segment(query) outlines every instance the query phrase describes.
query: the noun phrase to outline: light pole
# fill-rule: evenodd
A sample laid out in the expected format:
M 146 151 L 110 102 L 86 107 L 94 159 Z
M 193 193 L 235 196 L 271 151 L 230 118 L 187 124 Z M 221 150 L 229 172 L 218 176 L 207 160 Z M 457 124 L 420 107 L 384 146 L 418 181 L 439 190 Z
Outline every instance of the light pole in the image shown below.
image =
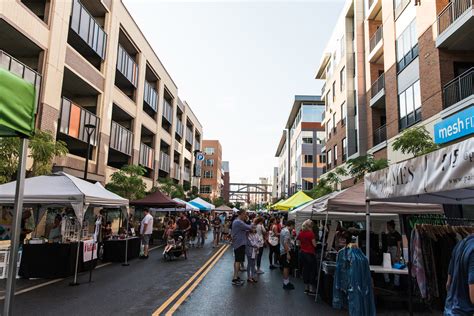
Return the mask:
M 94 132 L 96 128 L 96 126 L 92 124 L 85 124 L 84 127 L 87 134 L 87 153 L 85 167 L 84 175 L 83 179 L 87 181 L 88 172 L 89 158 L 90 157 L 91 137 Z

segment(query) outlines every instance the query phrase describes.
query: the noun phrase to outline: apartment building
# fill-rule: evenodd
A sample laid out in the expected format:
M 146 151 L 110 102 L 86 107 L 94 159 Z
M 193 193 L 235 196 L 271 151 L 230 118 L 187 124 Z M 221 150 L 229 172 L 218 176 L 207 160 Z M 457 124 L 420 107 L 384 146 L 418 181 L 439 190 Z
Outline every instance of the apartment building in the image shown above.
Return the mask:
M 230 166 L 229 161 L 224 161 L 222 162 L 223 176 L 223 189 L 222 196 L 225 202 L 228 203 L 229 203 L 230 199 Z
M 393 150 L 392 144 L 403 131 L 412 126 L 423 126 L 433 135 L 436 142 L 442 144 L 460 140 L 473 135 L 474 129 L 471 123 L 474 117 L 473 100 L 474 47 L 472 40 L 474 33 L 473 0 L 435 0 L 431 1 L 389 0 L 347 0 L 315 78 L 325 80 L 324 94 L 326 107 L 324 123 L 326 130 L 326 152 L 329 170 L 342 164 L 345 152 L 349 158 L 359 155 L 371 154 L 378 158 L 387 158 L 391 164 L 409 158 Z M 354 129 L 350 125 L 351 100 L 357 102 Z M 359 146 L 343 145 L 344 138 L 351 139 L 350 135 L 357 135 Z M 354 57 L 353 86 L 346 70 Z M 335 119 L 347 126 L 339 137 L 341 129 Z M 348 88 L 345 94 L 337 95 L 344 85 Z M 338 62 L 332 62 L 339 55 L 347 55 Z M 355 91 L 355 98 L 351 98 L 350 90 Z M 351 34 L 354 41 L 347 40 Z M 345 111 L 341 104 L 347 105 Z M 348 122 L 344 123 L 346 115 Z
M 324 51 L 318 68 L 316 72 L 316 79 L 324 80 L 322 92 L 325 108 L 323 123 L 325 130 L 325 144 L 323 151 L 327 158 L 325 173 L 339 166 L 345 166 L 345 162 L 349 159 L 365 155 L 366 151 L 366 106 L 364 66 L 364 9 L 363 2 L 355 0 L 346 2 Z M 344 179 L 343 186 L 350 183 L 350 179 Z
M 278 145 L 277 150 L 275 155 L 278 159 L 278 198 L 288 196 L 300 190 L 311 190 L 323 172 L 325 165 L 325 158 L 322 154 L 322 148 L 324 145 L 324 128 L 322 124 L 324 110 L 324 102 L 320 96 L 310 96 L 296 95 L 284 130 Z
M 65 0 L 61 1 L 39 0 L 0 0 L 0 65 L 36 85 L 38 93 L 37 100 L 37 128 L 50 131 L 60 140 L 66 142 L 69 152 L 68 156 L 54 159 L 54 171 L 61 170 L 82 178 L 86 158 L 88 133 L 91 133 L 91 149 L 88 179 L 105 183 L 116 170 L 127 164 L 139 164 L 146 169 L 145 181 L 150 188 L 159 177 L 169 177 L 182 184 L 199 186 L 198 180 L 192 178 L 195 152 L 200 150 L 202 139 L 202 126 L 188 104 L 179 99 L 177 86 L 121 1 L 103 0 Z
M 202 169 L 202 175 L 200 189 L 200 195 L 212 200 L 217 198 L 222 197 L 224 185 L 224 177 L 222 157 L 222 146 L 218 140 L 203 140 L 202 144 L 203 146 L 203 152 L 205 157 Z

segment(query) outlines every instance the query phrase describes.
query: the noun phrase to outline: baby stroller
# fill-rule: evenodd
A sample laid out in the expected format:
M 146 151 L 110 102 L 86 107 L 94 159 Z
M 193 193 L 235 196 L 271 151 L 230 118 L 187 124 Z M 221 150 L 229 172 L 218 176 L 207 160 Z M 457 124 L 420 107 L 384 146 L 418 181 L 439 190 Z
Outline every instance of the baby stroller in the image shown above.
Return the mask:
M 178 258 L 182 256 L 187 260 L 187 254 L 186 243 L 185 232 L 180 230 L 175 230 L 172 235 L 172 237 L 168 238 L 166 247 L 163 252 L 163 256 L 165 260 L 170 261 L 174 259 L 174 258 Z

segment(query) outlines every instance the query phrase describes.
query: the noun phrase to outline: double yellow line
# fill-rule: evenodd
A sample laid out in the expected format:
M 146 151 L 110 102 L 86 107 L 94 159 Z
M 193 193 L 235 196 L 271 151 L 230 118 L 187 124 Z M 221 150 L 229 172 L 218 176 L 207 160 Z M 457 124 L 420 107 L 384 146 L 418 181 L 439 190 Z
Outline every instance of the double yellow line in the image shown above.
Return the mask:
M 229 245 L 224 245 L 206 262 L 204 264 L 197 272 L 170 297 L 151 315 L 158 316 L 162 314 L 168 307 L 172 302 L 176 300 L 178 296 L 180 296 L 173 306 L 166 312 L 165 316 L 171 316 L 179 307 L 199 284 L 202 280 L 220 259 L 229 247 Z M 182 294 L 181 296 L 182 291 L 186 291 Z

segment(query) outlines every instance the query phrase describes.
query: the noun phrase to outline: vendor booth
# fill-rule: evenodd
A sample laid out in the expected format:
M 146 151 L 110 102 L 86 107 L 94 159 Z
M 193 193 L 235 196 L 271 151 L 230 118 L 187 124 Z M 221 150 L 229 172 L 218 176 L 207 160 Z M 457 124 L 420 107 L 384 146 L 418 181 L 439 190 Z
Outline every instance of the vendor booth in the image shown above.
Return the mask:
M 428 154 L 395 164 L 385 169 L 368 174 L 365 178 L 365 189 L 367 200 L 367 222 L 369 222 L 375 203 L 383 202 L 406 203 L 436 203 L 446 205 L 474 205 L 474 139 L 470 138 L 462 142 L 449 146 Z M 408 256 L 410 279 L 414 278 L 418 286 L 421 299 L 428 300 L 433 304 L 444 304 L 446 293 L 445 287 L 447 275 L 447 269 L 453 248 L 457 241 L 473 231 L 473 221 L 465 218 L 449 218 L 409 217 L 405 218 L 408 238 L 410 236 Z M 420 267 L 420 259 L 424 265 Z M 412 304 L 410 300 L 410 314 Z
M 119 208 L 126 214 L 128 210 L 128 201 L 98 185 L 93 184 L 65 173 L 60 172 L 52 175 L 29 178 L 25 180 L 24 195 L 24 207 L 32 209 L 34 214 L 36 227 L 49 209 L 62 209 L 62 214 L 56 214 L 58 224 L 57 229 L 59 233 L 54 243 L 46 238 L 36 238 L 24 240 L 19 276 L 30 278 L 53 278 L 64 277 L 75 274 L 75 283 L 77 280 L 77 272 L 88 269 L 85 263 L 97 259 L 97 239 L 101 226 L 101 222 L 93 219 L 94 233 L 89 233 L 89 226 L 85 224 L 86 213 L 93 218 L 98 208 Z M 5 207 L 12 206 L 15 202 L 15 188 L 16 182 L 0 185 L 0 205 Z
M 313 200 L 313 199 L 301 191 L 299 191 L 286 200 L 278 202 L 271 207 L 273 210 L 284 211 L 288 211 L 294 208 L 296 208 L 305 204 Z
M 179 209 L 181 210 L 190 211 L 190 212 L 199 211 L 199 208 L 195 206 L 190 203 L 185 201 L 178 198 L 176 198 L 172 199 L 176 202 L 181 204 L 185 206 Z
M 215 206 L 199 197 L 194 199 L 189 202 L 190 204 L 198 208 L 199 208 L 200 211 L 205 212 L 211 211 L 215 209 Z
M 234 212 L 232 211 L 234 210 L 226 205 L 222 205 L 216 208 L 215 209 L 216 212 L 221 212 L 230 213 Z

